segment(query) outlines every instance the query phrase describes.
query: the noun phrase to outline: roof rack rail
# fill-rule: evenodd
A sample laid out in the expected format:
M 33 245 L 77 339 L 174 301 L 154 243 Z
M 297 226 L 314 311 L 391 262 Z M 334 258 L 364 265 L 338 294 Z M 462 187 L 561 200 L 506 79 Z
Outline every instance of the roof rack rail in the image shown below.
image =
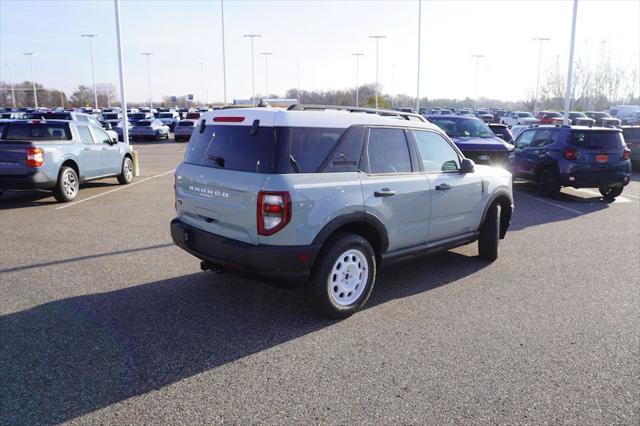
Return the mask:
M 429 122 L 426 118 L 421 115 L 414 113 L 410 113 L 394 110 L 390 110 L 371 108 L 348 106 L 327 105 L 313 104 L 293 104 L 287 108 L 287 110 L 296 111 L 314 111 L 335 110 L 362 113 L 376 114 L 382 116 L 394 117 L 406 120 L 414 121 Z

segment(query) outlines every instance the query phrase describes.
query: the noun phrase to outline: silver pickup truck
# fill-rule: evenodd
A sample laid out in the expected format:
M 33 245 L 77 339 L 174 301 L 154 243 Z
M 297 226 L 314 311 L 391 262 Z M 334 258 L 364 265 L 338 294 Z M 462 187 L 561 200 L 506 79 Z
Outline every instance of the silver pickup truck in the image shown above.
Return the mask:
M 37 189 L 52 190 L 56 199 L 61 202 L 68 202 L 76 198 L 80 186 L 84 181 L 116 176 L 120 184 L 129 184 L 133 178 L 132 148 L 127 144 L 115 142 L 100 126 L 76 121 L 48 120 L 22 120 L 6 123 L 0 134 L 0 192 L 8 190 L 30 190 Z

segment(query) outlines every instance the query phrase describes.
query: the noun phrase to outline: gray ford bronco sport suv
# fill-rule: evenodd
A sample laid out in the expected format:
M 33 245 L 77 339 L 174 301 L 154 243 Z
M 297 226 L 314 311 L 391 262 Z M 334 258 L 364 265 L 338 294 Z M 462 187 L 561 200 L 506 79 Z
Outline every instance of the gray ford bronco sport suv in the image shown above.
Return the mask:
M 286 110 L 269 108 L 219 110 L 205 113 L 197 123 L 175 177 L 176 217 L 170 224 L 172 238 L 177 245 L 200 259 L 203 270 L 228 270 L 247 274 L 278 285 L 306 284 L 313 302 L 326 315 L 339 318 L 347 317 L 365 306 L 373 288 L 377 271 L 381 266 L 397 260 L 448 249 L 478 241 L 480 258 L 491 260 L 497 259 L 499 240 L 505 237 L 513 209 L 511 174 L 503 169 L 477 165 L 465 157 L 439 128 L 412 114 L 388 116 L 380 111 L 340 110 Z

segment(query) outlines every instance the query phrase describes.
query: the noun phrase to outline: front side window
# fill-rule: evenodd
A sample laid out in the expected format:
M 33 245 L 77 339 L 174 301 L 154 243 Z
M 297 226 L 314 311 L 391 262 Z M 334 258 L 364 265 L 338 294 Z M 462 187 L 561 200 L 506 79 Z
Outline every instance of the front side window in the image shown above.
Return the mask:
M 368 147 L 368 157 L 370 173 L 408 173 L 412 171 L 410 155 L 404 130 L 403 129 L 381 128 L 370 128 Z
M 109 143 L 111 140 L 108 134 L 103 130 L 99 128 L 95 127 L 94 126 L 93 130 L 95 137 L 96 143 Z
M 424 171 L 428 173 L 435 173 L 456 171 L 460 169 L 460 162 L 458 154 L 445 138 L 435 132 L 415 130 L 413 132 L 415 136 L 419 151 L 422 159 Z
M 539 130 L 535 132 L 529 132 L 531 133 L 535 133 L 535 137 L 533 138 L 533 142 L 529 145 L 532 147 L 544 147 L 551 144 L 555 143 L 558 139 L 558 132 L 552 130 L 546 129 L 544 130 Z
M 517 140 L 516 147 L 521 149 L 529 147 L 532 143 L 535 132 L 536 131 L 525 131 L 519 136 Z
M 82 143 L 87 145 L 91 144 L 95 144 L 89 128 L 86 126 L 77 126 L 77 129 Z

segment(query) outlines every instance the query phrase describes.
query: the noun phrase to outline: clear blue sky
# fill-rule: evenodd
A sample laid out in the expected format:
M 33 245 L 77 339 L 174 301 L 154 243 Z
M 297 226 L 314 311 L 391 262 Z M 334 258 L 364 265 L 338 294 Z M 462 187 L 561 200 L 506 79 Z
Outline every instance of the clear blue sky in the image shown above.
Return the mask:
M 380 57 L 380 80 L 385 92 L 416 94 L 417 0 L 379 1 L 255 1 L 225 0 L 228 90 L 229 98 L 248 98 L 251 93 L 250 46 L 243 33 L 261 33 L 263 38 L 256 40 L 256 93 L 263 93 L 265 85 L 265 62 L 259 52 L 273 52 L 270 61 L 270 91 L 282 94 L 296 85 L 296 63 L 300 63 L 302 89 L 339 89 L 353 86 L 356 77 L 352 52 L 364 52 L 360 67 L 360 83 L 373 82 L 375 78 L 375 43 L 367 37 L 372 34 L 385 34 Z M 550 37 L 543 54 L 543 67 L 549 66 L 557 56 L 564 71 L 567 63 L 572 1 L 427 1 L 423 3 L 421 95 L 432 97 L 464 97 L 474 95 L 474 53 L 487 55 L 480 69 L 479 94 L 510 100 L 524 98 L 528 89 L 535 86 L 537 46 L 532 37 Z M 34 59 L 36 80 L 50 87 L 62 88 L 68 93 L 79 84 L 91 84 L 88 41 L 79 36 L 84 33 L 99 33 L 94 45 L 97 82 L 117 83 L 115 24 L 112 0 L 56 1 L 0 0 L 0 79 L 6 80 L 7 62 L 11 64 L 11 80 L 18 81 L 30 79 L 27 58 L 21 53 L 35 50 L 40 55 Z M 219 0 L 180 1 L 122 0 L 122 16 L 128 96 L 133 102 L 147 99 L 146 63 L 140 52 L 152 50 L 152 88 L 154 97 L 202 92 L 199 61 L 205 63 L 205 89 L 211 101 L 222 100 L 222 66 Z M 628 67 L 638 67 L 640 62 L 640 0 L 580 0 L 576 54 L 585 60 L 591 60 L 605 49 L 614 61 Z

